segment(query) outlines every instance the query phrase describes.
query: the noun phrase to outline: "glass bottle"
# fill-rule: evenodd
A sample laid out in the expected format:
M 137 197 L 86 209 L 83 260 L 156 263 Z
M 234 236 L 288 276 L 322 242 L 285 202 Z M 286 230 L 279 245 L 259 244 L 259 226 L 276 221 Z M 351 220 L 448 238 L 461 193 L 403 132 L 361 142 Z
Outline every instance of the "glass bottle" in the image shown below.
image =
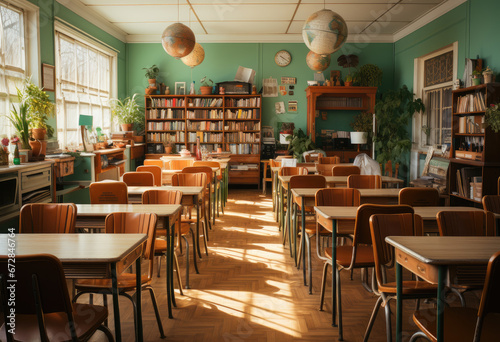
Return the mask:
M 14 157 L 13 161 L 14 165 L 20 165 L 20 160 L 18 144 L 15 144 Z
M 201 138 L 197 137 L 196 148 L 196 160 L 202 160 L 202 157 L 200 145 L 200 139 Z
M 195 81 L 193 81 L 190 88 L 190 95 L 195 95 Z

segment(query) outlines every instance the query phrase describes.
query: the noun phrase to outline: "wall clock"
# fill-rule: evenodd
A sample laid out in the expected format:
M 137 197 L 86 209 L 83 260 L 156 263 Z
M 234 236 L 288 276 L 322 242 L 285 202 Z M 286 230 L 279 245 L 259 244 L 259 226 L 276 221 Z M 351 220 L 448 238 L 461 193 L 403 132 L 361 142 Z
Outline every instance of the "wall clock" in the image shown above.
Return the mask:
M 277 52 L 275 56 L 275 63 L 279 66 L 283 67 L 287 66 L 291 63 L 291 59 L 292 59 L 291 55 L 288 51 L 284 50 L 281 50 Z

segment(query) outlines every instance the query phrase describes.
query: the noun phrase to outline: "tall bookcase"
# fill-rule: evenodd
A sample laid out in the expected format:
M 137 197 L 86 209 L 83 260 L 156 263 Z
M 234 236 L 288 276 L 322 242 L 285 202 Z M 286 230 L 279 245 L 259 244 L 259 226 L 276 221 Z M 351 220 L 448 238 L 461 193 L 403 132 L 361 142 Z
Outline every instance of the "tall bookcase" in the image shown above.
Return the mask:
M 231 152 L 231 159 L 229 163 L 229 182 L 235 184 L 260 184 L 260 170 L 261 104 L 262 100 L 260 95 L 153 95 L 145 97 L 145 120 L 147 151 L 147 158 L 159 157 L 164 154 L 163 143 L 170 142 L 175 143 L 175 148 L 178 152 L 185 146 L 193 153 L 197 137 L 199 137 L 201 145 L 209 151 L 216 151 L 218 147 L 225 151 Z
M 476 86 L 454 90 L 452 94 L 453 101 L 452 144 L 450 154 L 450 171 L 449 184 L 451 205 L 481 206 L 481 200 L 484 195 L 497 194 L 497 181 L 500 174 L 500 133 L 496 133 L 489 127 L 484 128 L 484 120 L 485 110 L 490 104 L 500 102 L 500 83 L 489 83 Z

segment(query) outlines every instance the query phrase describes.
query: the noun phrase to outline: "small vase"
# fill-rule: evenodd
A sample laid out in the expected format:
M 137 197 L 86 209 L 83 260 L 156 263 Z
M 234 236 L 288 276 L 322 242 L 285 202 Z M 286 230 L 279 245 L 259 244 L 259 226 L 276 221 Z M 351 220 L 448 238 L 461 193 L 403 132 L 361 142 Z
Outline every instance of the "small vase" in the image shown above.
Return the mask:
M 133 124 L 121 124 L 122 131 L 132 131 L 132 128 Z
M 20 160 L 20 155 L 18 146 L 17 144 L 15 145 L 14 156 L 13 163 L 16 165 L 20 165 L 21 161 Z
M 472 84 L 473 86 L 477 86 L 481 84 L 481 78 L 477 77 L 478 78 L 473 77 L 475 78 L 472 78 Z
M 170 95 L 170 91 L 169 86 L 167 86 L 165 91 L 165 95 Z
M 494 75 L 492 74 L 483 74 L 484 78 L 484 82 L 485 84 L 494 82 Z

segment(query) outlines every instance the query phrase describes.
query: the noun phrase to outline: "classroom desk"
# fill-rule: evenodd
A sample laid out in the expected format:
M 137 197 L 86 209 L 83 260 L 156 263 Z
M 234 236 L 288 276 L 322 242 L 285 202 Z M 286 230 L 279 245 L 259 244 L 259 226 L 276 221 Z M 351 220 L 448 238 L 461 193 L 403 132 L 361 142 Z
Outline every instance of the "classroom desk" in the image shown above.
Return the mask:
M 116 212 L 147 213 L 155 213 L 159 218 L 163 220 L 163 228 L 166 229 L 167 243 L 167 263 L 166 261 L 167 279 L 166 283 L 167 289 L 167 301 L 169 318 L 173 318 L 172 313 L 172 302 L 175 302 L 173 282 L 173 235 L 170 231 L 170 227 L 174 224 L 182 208 L 182 205 L 176 205 L 132 204 L 118 204 L 120 205 L 112 204 L 77 204 L 77 217 L 94 218 L 105 218 L 109 213 Z M 106 235 L 104 234 L 87 234 L 93 236 L 94 235 L 98 238 Z
M 22 255 L 46 253 L 51 254 L 59 258 L 62 264 L 66 278 L 71 279 L 94 278 L 111 278 L 116 341 L 121 341 L 121 327 L 118 297 L 118 289 L 117 276 L 127 269 L 135 261 L 137 274 L 136 281 L 136 288 L 141 289 L 141 257 L 143 245 L 147 238 L 146 234 L 16 234 L 15 238 L 16 244 L 16 255 Z M 142 320 L 142 308 L 141 291 L 137 291 L 136 297 L 137 313 L 137 333 L 140 341 L 143 341 Z M 0 254 L 8 255 L 8 234 L 1 234 L 0 243 Z
M 444 341 L 444 319 L 445 295 L 444 287 L 447 281 L 447 273 L 448 267 L 458 265 L 486 265 L 493 254 L 500 250 L 500 237 L 450 237 L 426 236 L 422 237 L 404 236 L 390 236 L 386 238 L 386 242 L 395 248 L 396 263 L 397 303 L 396 338 L 398 342 L 402 340 L 402 302 L 401 298 L 402 284 L 402 266 L 429 282 L 438 285 L 437 300 L 437 342 Z

